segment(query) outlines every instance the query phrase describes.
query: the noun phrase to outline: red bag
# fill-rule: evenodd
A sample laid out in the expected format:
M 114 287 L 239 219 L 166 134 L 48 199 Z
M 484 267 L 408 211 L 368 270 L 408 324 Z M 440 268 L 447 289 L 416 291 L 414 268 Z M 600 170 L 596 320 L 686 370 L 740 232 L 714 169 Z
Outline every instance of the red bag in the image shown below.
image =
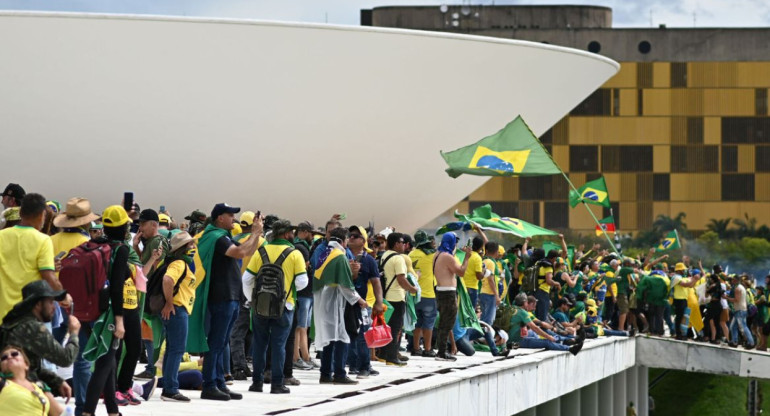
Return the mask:
M 374 316 L 371 328 L 365 332 L 364 336 L 368 347 L 371 348 L 379 348 L 388 345 L 392 340 L 391 328 L 385 323 L 382 314 Z
M 59 279 L 63 287 L 72 297 L 74 304 L 74 316 L 83 321 L 95 321 L 106 308 L 108 299 L 108 293 L 106 288 L 107 275 L 110 264 L 112 249 L 109 244 L 90 241 L 72 249 L 62 261 L 62 268 L 59 274 Z

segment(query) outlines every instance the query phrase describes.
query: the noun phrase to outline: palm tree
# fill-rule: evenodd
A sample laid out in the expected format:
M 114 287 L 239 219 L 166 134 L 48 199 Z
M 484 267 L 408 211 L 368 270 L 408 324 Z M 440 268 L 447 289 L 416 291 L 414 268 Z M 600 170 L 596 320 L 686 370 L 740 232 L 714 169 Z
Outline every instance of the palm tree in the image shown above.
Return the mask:
M 757 221 L 755 217 L 749 218 L 748 213 L 744 213 L 745 220 L 741 219 L 733 219 L 733 223 L 738 227 L 737 234 L 738 238 L 749 237 L 754 237 L 757 233 Z
M 680 212 L 673 218 L 662 214 L 658 215 L 653 223 L 653 229 L 657 233 L 661 235 L 672 230 L 676 230 L 682 233 L 687 233 L 687 226 L 684 220 L 686 213 Z
M 711 219 L 707 225 L 707 229 L 714 232 L 718 235 L 720 239 L 728 238 L 730 232 L 728 228 L 733 219 L 729 217 L 722 219 Z

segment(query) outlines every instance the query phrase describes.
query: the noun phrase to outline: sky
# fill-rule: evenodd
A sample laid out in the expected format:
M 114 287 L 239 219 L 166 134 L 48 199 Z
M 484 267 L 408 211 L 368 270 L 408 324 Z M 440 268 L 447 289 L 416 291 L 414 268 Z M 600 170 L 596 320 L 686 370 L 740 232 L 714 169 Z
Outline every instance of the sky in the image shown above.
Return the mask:
M 613 26 L 618 27 L 657 27 L 660 23 L 671 27 L 770 27 L 770 0 L 594 0 L 542 1 L 482 0 L 471 2 L 467 0 L 443 1 L 421 0 L 193 0 L 0 0 L 0 9 L 17 10 L 38 10 L 146 14 L 175 15 L 273 20 L 358 25 L 360 9 L 392 5 L 424 5 L 463 4 L 482 5 L 563 4 L 599 5 L 613 8 Z

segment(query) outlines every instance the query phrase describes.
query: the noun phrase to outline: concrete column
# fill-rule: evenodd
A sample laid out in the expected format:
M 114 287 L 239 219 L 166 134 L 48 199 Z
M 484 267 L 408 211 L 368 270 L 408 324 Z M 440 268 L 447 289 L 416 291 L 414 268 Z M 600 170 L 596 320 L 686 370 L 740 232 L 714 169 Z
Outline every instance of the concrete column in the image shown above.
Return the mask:
M 517 416 L 536 416 L 537 412 L 537 410 L 536 412 L 537 407 L 533 407 L 531 408 L 519 413 Z
M 649 383 L 649 368 L 645 366 L 637 366 L 637 376 L 638 374 L 637 386 L 638 390 L 637 395 L 638 399 L 637 410 L 637 416 L 649 416 L 649 403 L 648 399 L 649 393 L 648 389 Z
M 625 371 L 626 377 L 626 388 L 627 402 L 634 402 L 634 407 L 638 410 L 639 403 L 638 390 L 638 368 L 634 366 Z
M 622 372 L 611 376 L 614 387 L 613 415 L 625 415 L 628 404 L 628 400 L 626 398 L 626 377 L 625 372 Z
M 580 414 L 581 406 L 581 396 L 580 389 L 572 391 L 572 392 L 559 398 L 561 402 L 560 404 L 561 412 L 562 415 L 576 415 Z
M 580 416 L 595 416 L 599 415 L 599 383 L 597 382 L 586 386 L 580 389 L 581 398 L 580 403 Z
M 599 409 L 598 416 L 614 416 L 614 412 L 613 403 L 615 399 L 614 394 L 613 381 L 611 376 L 598 381 L 598 404 Z
M 561 406 L 560 404 L 561 398 L 557 398 L 537 406 L 537 414 L 552 416 L 561 416 Z

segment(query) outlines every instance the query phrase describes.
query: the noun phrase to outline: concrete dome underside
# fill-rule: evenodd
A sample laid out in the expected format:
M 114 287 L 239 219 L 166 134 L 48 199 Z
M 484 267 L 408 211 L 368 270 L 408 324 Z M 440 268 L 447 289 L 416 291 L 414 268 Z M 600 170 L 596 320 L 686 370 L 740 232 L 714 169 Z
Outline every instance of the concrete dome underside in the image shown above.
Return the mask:
M 123 191 L 133 191 L 142 207 L 167 206 L 178 219 L 194 208 L 208 211 L 218 201 L 298 220 L 322 222 L 333 212 L 348 212 L 347 224 L 374 221 L 378 229 L 388 224 L 410 231 L 425 224 L 484 183 L 485 177 L 448 178 L 439 150 L 452 150 L 494 133 L 520 113 L 538 136 L 619 70 L 616 62 L 589 53 L 537 43 L 417 31 L 237 20 L 54 13 L 0 12 L 0 132 L 5 156 L 0 164 L 0 178 L 61 201 L 76 195 L 90 198 L 96 210 L 120 202 Z

